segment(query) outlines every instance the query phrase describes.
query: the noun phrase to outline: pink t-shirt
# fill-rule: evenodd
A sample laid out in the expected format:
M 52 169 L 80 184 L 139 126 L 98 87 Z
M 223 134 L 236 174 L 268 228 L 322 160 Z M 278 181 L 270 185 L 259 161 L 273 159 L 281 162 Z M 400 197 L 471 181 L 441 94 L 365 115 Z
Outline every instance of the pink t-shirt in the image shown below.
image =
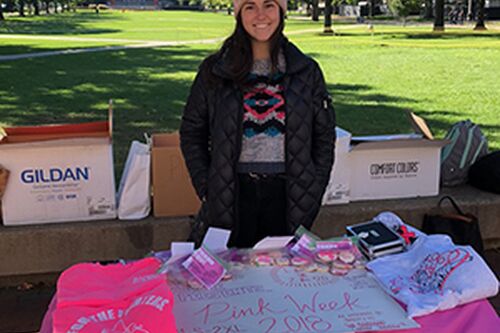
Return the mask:
M 173 296 L 166 282 L 164 275 L 156 274 L 160 264 L 155 258 L 147 258 L 126 265 L 116 264 L 105 266 L 87 263 L 74 265 L 62 273 L 57 285 L 57 292 L 51 305 L 54 309 L 50 320 L 45 317 L 42 331 L 57 333 L 116 333 L 120 332 L 135 333 L 170 333 L 177 332 L 174 317 L 172 313 L 173 303 Z

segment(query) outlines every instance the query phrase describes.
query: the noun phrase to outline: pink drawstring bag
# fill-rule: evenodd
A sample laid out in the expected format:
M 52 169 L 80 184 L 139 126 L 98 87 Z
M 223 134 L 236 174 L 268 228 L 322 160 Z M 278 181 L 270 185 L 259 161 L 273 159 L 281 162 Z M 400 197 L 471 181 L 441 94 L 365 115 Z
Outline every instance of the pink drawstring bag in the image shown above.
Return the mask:
M 52 315 L 52 333 L 176 333 L 175 319 L 172 312 L 173 304 L 173 295 L 169 289 L 164 275 L 156 274 L 160 265 L 159 261 L 153 258 L 147 258 L 126 265 L 116 264 L 104 266 L 97 264 L 84 263 L 75 265 L 62 273 L 57 284 L 57 292 L 53 302 L 55 306 Z

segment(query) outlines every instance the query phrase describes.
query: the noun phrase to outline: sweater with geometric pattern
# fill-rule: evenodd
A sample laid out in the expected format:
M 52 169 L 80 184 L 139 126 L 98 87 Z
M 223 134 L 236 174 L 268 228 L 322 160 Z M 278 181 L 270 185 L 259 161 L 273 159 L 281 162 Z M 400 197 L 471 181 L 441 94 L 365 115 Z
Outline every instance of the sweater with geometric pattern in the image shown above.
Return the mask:
M 284 143 L 285 137 L 285 103 L 282 84 L 284 68 L 284 62 L 282 58 L 278 66 L 279 72 L 270 75 L 271 65 L 269 61 L 256 61 L 249 76 L 247 87 L 244 91 L 244 104 L 243 127 L 242 148 L 237 169 L 238 173 L 247 173 L 251 172 L 263 174 L 285 173 Z

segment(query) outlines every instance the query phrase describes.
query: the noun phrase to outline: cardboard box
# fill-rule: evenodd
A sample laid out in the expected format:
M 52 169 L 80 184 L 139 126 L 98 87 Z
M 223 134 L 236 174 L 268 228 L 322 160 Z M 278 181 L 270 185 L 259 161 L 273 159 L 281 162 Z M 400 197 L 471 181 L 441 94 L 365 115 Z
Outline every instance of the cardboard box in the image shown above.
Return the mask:
M 5 134 L 0 141 L 0 162 L 11 172 L 2 204 L 3 223 L 7 226 L 59 222 L 116 219 L 115 189 L 111 134 L 111 116 L 109 121 L 66 125 L 35 126 L 3 128 Z
M 353 137 L 349 160 L 351 176 L 350 181 L 350 201 L 398 198 L 403 198 L 423 196 L 433 196 L 439 194 L 440 173 L 440 152 L 442 147 L 447 144 L 448 140 L 434 140 L 432 134 L 423 119 L 409 112 L 409 118 L 416 134 L 404 135 L 362 137 Z
M 339 204 L 348 203 L 350 199 L 350 179 L 349 156 L 350 143 L 352 134 L 341 128 L 337 127 L 336 128 L 335 160 L 331 172 L 330 179 L 323 197 L 322 204 L 325 205 Z
M 192 185 L 180 148 L 180 141 L 178 132 L 171 134 L 156 134 L 152 136 L 152 173 L 153 195 L 153 213 L 155 217 L 178 216 L 182 216 L 193 215 L 197 213 L 201 204 Z
M 111 119 L 111 115 L 108 121 L 74 124 L 51 125 L 41 126 L 26 126 L 6 128 L 2 129 L 5 134 L 1 139 L 0 143 L 20 143 L 33 142 L 74 138 L 97 137 L 110 139 L 112 134 Z

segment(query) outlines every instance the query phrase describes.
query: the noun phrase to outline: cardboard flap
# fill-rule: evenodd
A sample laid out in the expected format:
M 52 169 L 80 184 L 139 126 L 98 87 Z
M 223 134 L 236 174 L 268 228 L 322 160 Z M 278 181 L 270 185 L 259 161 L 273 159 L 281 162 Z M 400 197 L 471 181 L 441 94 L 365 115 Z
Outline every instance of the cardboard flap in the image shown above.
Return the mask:
M 441 147 L 445 145 L 450 141 L 446 140 L 436 140 L 417 139 L 413 140 L 390 140 L 382 141 L 366 142 L 362 142 L 351 147 L 351 151 L 367 150 L 372 149 L 381 149 L 414 148 Z
M 0 143 L 20 143 L 60 139 L 86 137 L 109 137 L 109 129 L 107 120 L 102 122 L 100 122 L 77 124 L 57 125 L 41 126 L 26 126 L 20 127 L 4 128 L 5 136 L 0 141 Z
M 2 128 L 3 135 L 0 139 L 0 144 L 17 143 L 22 143 L 72 138 L 93 137 L 101 138 L 106 137 L 111 138 L 112 134 L 112 102 L 110 101 L 108 113 L 108 121 L 103 121 L 91 122 L 76 124 L 59 124 L 36 126 L 28 126 L 6 127 Z
M 421 134 L 427 139 L 432 140 L 434 139 L 433 135 L 424 119 L 416 115 L 412 112 L 411 111 L 407 111 L 407 115 L 413 128 L 415 132 Z
M 110 141 L 108 137 L 84 137 L 80 136 L 78 137 L 70 137 L 66 138 L 62 137 L 58 137 L 53 139 L 41 140 L 33 140 L 21 142 L 8 142 L 4 144 L 0 144 L 0 150 L 5 151 L 15 150 L 30 149 L 36 148 L 37 149 L 47 149 L 60 148 L 71 147 L 94 146 L 103 145 L 110 146 Z
M 153 212 L 155 217 L 170 216 L 184 216 L 196 214 L 200 208 L 201 203 L 192 185 L 188 171 L 186 167 L 180 147 L 180 143 L 179 132 L 172 133 L 154 134 L 152 137 L 152 150 L 151 159 L 152 173 L 153 195 Z
M 173 133 L 153 134 L 152 137 L 152 148 L 173 147 L 179 147 L 180 145 L 180 139 L 178 131 Z
M 409 140 L 422 139 L 423 135 L 421 134 L 414 133 L 410 134 L 404 134 L 382 135 L 376 135 L 358 136 L 354 136 L 350 139 L 354 144 L 358 143 L 367 142 L 379 142 L 397 140 Z

